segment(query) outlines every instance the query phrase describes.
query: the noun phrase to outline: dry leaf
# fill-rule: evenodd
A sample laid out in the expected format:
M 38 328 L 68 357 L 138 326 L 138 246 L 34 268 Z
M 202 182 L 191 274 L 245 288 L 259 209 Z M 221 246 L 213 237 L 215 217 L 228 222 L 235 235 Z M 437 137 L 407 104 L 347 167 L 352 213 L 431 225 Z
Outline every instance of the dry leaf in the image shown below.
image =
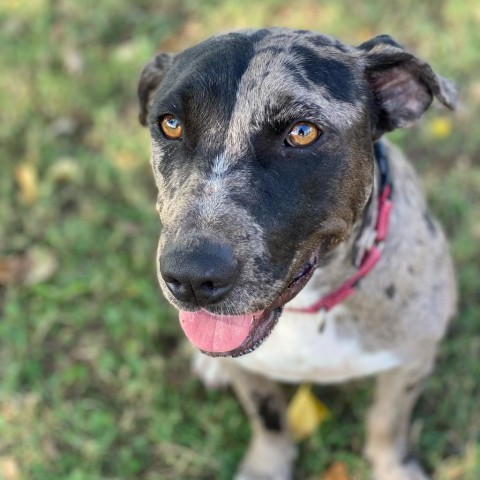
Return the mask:
M 80 180 L 82 176 L 82 171 L 78 163 L 74 158 L 65 156 L 58 159 L 52 164 L 49 170 L 49 176 L 53 181 L 58 182 L 70 182 L 74 183 Z
M 23 278 L 25 274 L 28 269 L 29 263 L 27 258 L 23 255 L 12 255 L 5 257 L 0 257 L 0 285 L 5 285 L 20 282 Z
M 315 430 L 319 427 L 322 422 L 328 418 L 331 414 L 329 410 L 311 391 L 311 386 L 303 384 L 299 387 L 289 405 L 287 411 L 287 417 L 290 430 L 295 440 L 299 441 L 312 435 Z
M 58 267 L 58 262 L 56 257 L 52 251 L 48 249 L 37 247 L 33 247 L 26 253 L 0 257 L 0 285 L 17 284 L 33 285 L 45 281 L 51 277 Z
M 336 462 L 331 465 L 329 469 L 321 475 L 321 480 L 352 480 L 348 473 L 346 465 L 342 462 Z
M 15 175 L 20 191 L 20 196 L 22 201 L 28 205 L 33 204 L 36 200 L 38 196 L 38 181 L 37 172 L 35 168 L 32 164 L 24 162 L 18 165 L 15 169 Z
M 64 48 L 62 54 L 62 58 L 64 66 L 67 72 L 71 75 L 78 75 L 83 73 L 85 68 L 85 60 L 83 56 L 78 49 L 71 46 Z
M 17 461 L 13 457 L 9 456 L 2 456 L 0 459 L 0 478 L 3 480 L 16 480 L 20 478 L 20 473 Z
M 26 271 L 22 282 L 26 285 L 38 284 L 47 280 L 54 274 L 58 267 L 58 263 L 57 258 L 52 250 L 39 247 L 32 247 L 27 254 L 29 267 Z

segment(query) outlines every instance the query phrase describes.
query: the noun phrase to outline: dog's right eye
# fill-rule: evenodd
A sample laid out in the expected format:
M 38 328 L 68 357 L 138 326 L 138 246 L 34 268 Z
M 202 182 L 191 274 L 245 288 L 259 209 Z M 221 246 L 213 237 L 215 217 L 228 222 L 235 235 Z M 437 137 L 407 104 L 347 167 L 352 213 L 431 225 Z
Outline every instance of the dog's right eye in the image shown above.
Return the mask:
M 180 121 L 173 115 L 167 114 L 159 119 L 159 127 L 162 132 L 168 139 L 177 140 L 181 139 L 183 135 L 183 127 Z
M 305 121 L 301 121 L 294 124 L 289 131 L 285 141 L 289 145 L 293 147 L 304 147 L 308 146 L 312 144 L 317 140 L 321 133 L 321 130 L 317 126 L 310 122 Z

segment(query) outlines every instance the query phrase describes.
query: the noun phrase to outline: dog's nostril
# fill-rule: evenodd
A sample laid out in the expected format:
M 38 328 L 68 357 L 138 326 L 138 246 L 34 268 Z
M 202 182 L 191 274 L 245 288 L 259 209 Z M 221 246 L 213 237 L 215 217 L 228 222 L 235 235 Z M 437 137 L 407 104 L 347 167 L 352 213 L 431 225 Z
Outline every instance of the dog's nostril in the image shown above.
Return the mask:
M 212 281 L 207 281 L 202 283 L 201 288 L 206 291 L 212 291 L 215 289 L 214 285 Z
M 165 276 L 164 279 L 165 282 L 171 286 L 175 288 L 177 288 L 181 286 L 181 282 L 176 279 L 176 278 L 169 276 Z

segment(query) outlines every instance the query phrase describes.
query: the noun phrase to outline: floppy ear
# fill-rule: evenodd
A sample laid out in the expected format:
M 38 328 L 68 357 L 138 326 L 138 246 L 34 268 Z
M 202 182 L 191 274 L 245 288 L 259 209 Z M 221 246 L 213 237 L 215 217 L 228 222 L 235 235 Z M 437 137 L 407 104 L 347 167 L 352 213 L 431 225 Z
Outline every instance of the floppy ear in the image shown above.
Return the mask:
M 147 124 L 147 119 L 148 111 L 151 105 L 153 95 L 160 85 L 166 73 L 173 63 L 176 54 L 166 53 L 160 53 L 151 59 L 150 62 L 145 65 L 140 75 L 137 91 L 140 109 L 139 118 L 140 123 L 145 127 Z
M 365 60 L 365 74 L 374 97 L 375 107 L 372 129 L 374 138 L 378 139 L 382 134 L 400 127 L 408 126 L 418 119 L 429 107 L 434 97 L 450 109 L 454 109 L 457 104 L 457 94 L 455 86 L 452 82 L 440 76 L 436 75 L 428 64 L 406 51 L 388 35 L 380 35 L 362 44 L 358 48 Z

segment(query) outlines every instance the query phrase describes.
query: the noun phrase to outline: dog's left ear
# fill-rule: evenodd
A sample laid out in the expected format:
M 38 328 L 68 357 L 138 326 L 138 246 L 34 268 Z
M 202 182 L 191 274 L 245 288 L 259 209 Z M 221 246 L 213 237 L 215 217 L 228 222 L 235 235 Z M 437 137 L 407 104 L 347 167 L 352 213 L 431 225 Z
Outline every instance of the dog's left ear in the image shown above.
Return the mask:
M 147 124 L 148 111 L 151 105 L 153 95 L 160 85 L 165 75 L 173 63 L 176 54 L 166 53 L 160 53 L 154 57 L 146 64 L 141 73 L 139 79 L 137 91 L 140 109 L 139 118 L 140 123 L 145 127 Z
M 358 47 L 365 61 L 365 73 L 374 97 L 376 111 L 372 114 L 373 121 L 372 130 L 374 139 L 378 139 L 383 133 L 412 124 L 428 109 L 434 97 L 450 109 L 454 109 L 457 104 L 457 94 L 455 86 L 452 82 L 434 73 L 428 64 L 406 51 L 388 35 L 380 35 L 362 44 Z

